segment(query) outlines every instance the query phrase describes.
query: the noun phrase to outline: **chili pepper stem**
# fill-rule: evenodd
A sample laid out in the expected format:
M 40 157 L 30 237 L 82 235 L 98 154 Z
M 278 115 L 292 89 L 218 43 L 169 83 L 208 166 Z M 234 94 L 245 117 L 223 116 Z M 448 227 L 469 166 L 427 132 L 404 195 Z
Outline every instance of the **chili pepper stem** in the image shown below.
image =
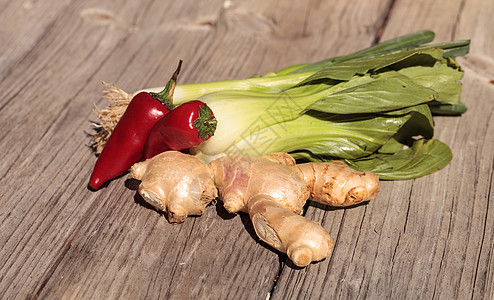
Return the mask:
M 193 126 L 197 129 L 198 133 L 198 137 L 204 140 L 214 135 L 217 125 L 217 121 L 210 109 L 205 103 L 204 105 L 199 107 L 199 117 L 194 121 Z
M 158 100 L 163 103 L 167 109 L 172 110 L 173 110 L 174 107 L 173 102 L 173 96 L 176 84 L 180 71 L 182 63 L 182 60 L 180 60 L 176 69 L 171 78 L 167 83 L 164 89 L 160 92 L 154 93 L 150 93 L 150 94 L 154 99 Z

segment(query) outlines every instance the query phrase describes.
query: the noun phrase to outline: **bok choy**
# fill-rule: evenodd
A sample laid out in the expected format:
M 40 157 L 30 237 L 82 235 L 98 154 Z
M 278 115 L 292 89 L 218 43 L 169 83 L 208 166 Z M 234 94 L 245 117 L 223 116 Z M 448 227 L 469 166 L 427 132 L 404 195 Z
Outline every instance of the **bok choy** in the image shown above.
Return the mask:
M 434 132 L 432 114 L 461 115 L 467 109 L 460 101 L 462 70 L 454 58 L 468 53 L 470 41 L 460 41 L 431 45 L 423 45 L 433 40 L 434 32 L 422 31 L 381 43 L 350 55 L 328 59 L 315 63 L 290 66 L 279 71 L 245 79 L 176 85 L 174 93 L 174 105 L 197 99 L 207 103 L 218 120 L 215 135 L 190 151 L 207 162 L 226 154 L 262 155 L 274 152 L 288 152 L 297 159 L 312 161 L 343 160 L 354 168 L 375 172 L 382 179 L 396 180 L 416 178 L 436 171 L 447 165 L 452 157 L 451 151 L 447 145 L 433 138 Z M 146 91 L 157 91 L 163 88 L 146 89 Z

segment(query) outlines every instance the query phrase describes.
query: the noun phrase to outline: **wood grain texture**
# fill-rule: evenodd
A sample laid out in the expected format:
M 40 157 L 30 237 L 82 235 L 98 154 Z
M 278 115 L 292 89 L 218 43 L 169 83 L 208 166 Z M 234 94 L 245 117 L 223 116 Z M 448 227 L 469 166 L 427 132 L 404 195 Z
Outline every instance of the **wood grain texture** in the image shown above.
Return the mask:
M 193 1 L 113 0 L 0 1 L 2 26 L 0 30 L 0 148 L 4 157 L 0 163 L 0 299 L 258 299 L 429 299 L 494 299 L 494 217 L 493 213 L 494 135 L 494 75 L 493 2 L 489 0 L 470 0 L 288 1 L 225 1 L 221 0 Z M 335 240 L 333 254 L 328 259 L 301 269 L 292 265 L 285 257 L 258 240 L 246 215 L 228 215 L 220 204 L 209 206 L 202 217 L 190 218 L 180 225 L 170 225 L 162 215 L 147 205 L 136 193 L 137 182 L 123 176 L 98 192 L 90 192 L 86 186 L 95 158 L 88 145 L 94 104 L 101 107 L 107 104 L 101 97 L 102 81 L 111 82 L 128 91 L 163 85 L 181 58 L 185 62 L 180 80 L 185 83 L 246 77 L 279 69 L 285 66 L 353 52 L 383 40 L 422 29 L 436 31 L 437 41 L 472 39 L 471 54 L 459 60 L 465 70 L 463 100 L 470 110 L 460 118 L 436 118 L 436 137 L 451 146 L 455 157 L 448 167 L 432 175 L 414 180 L 382 183 L 382 189 L 376 201 L 348 209 L 335 209 L 313 204 L 308 207 L 305 217 L 321 222 Z
M 330 211 L 322 213 L 311 207 L 306 216 L 324 223 L 333 220 L 325 226 L 336 239 L 333 253 L 330 259 L 310 266 L 307 270 L 284 269 L 275 290 L 274 299 L 296 298 L 389 299 L 492 299 L 493 239 L 493 225 L 492 221 L 494 144 L 492 119 L 494 86 L 488 83 L 490 60 L 493 56 L 492 48 L 481 47 L 494 37 L 480 28 L 492 28 L 492 20 L 485 11 L 493 10 L 492 2 L 485 1 L 395 1 L 383 32 L 383 39 L 423 29 L 430 29 L 436 32 L 437 42 L 454 39 L 472 39 L 471 54 L 459 60 L 465 65 L 464 91 L 461 99 L 470 109 L 462 118 L 435 118 L 436 128 L 435 136 L 453 148 L 454 158 L 450 165 L 441 171 L 426 177 L 404 182 L 383 182 L 382 189 L 376 201 L 364 206 L 341 212 Z M 474 35 L 478 31 L 487 35 L 482 37 Z M 417 20 L 411 23 L 403 20 Z

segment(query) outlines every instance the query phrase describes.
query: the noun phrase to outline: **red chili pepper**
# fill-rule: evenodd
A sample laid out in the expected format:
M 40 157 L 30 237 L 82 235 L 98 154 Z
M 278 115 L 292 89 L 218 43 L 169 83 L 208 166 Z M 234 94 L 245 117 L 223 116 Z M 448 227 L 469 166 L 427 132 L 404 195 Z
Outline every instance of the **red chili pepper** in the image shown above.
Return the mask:
M 146 140 L 154 125 L 171 110 L 171 97 L 173 93 L 177 76 L 181 65 L 181 60 L 177 69 L 163 91 L 159 93 L 152 93 L 142 92 L 133 97 L 125 112 L 117 124 L 105 146 L 97 160 L 88 185 L 93 189 L 98 189 L 106 182 L 120 175 L 129 169 L 134 163 L 138 162 L 142 159 L 144 146 Z
M 194 100 L 183 104 L 177 107 L 158 121 L 152 129 L 145 144 L 143 158 L 147 159 L 165 151 L 172 150 L 178 151 L 188 149 L 198 145 L 213 136 L 216 129 L 217 121 L 213 113 L 206 103 L 198 100 Z

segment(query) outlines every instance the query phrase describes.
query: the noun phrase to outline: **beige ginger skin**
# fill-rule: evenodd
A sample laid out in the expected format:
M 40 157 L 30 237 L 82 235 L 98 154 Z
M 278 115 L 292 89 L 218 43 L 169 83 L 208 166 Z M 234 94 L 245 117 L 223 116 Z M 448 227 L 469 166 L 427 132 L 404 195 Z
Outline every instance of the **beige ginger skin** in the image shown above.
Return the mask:
M 379 179 L 374 173 L 356 171 L 341 162 L 307 163 L 297 165 L 292 157 L 285 153 L 278 153 L 260 157 L 224 156 L 206 165 L 193 156 L 170 150 L 131 167 L 131 176 L 141 181 L 138 191 L 144 199 L 157 208 L 166 212 L 170 222 L 183 222 L 188 215 L 201 215 L 208 204 L 218 196 L 227 211 L 231 213 L 243 212 L 248 213 L 259 238 L 274 248 L 287 254 L 294 264 L 301 267 L 306 266 L 312 262 L 322 260 L 330 255 L 333 243 L 328 232 L 318 223 L 307 219 L 300 215 L 304 205 L 308 199 L 332 206 L 349 206 L 374 199 L 379 191 Z
M 149 203 L 158 209 L 166 212 L 168 220 L 172 223 L 181 223 L 190 215 L 202 215 L 206 207 L 211 201 L 217 197 L 217 190 L 214 184 L 210 168 L 197 158 L 193 156 L 183 154 L 179 152 L 165 152 L 143 162 L 134 164 L 131 169 L 131 176 L 136 179 L 141 180 L 139 187 L 139 193 L 145 201 Z

